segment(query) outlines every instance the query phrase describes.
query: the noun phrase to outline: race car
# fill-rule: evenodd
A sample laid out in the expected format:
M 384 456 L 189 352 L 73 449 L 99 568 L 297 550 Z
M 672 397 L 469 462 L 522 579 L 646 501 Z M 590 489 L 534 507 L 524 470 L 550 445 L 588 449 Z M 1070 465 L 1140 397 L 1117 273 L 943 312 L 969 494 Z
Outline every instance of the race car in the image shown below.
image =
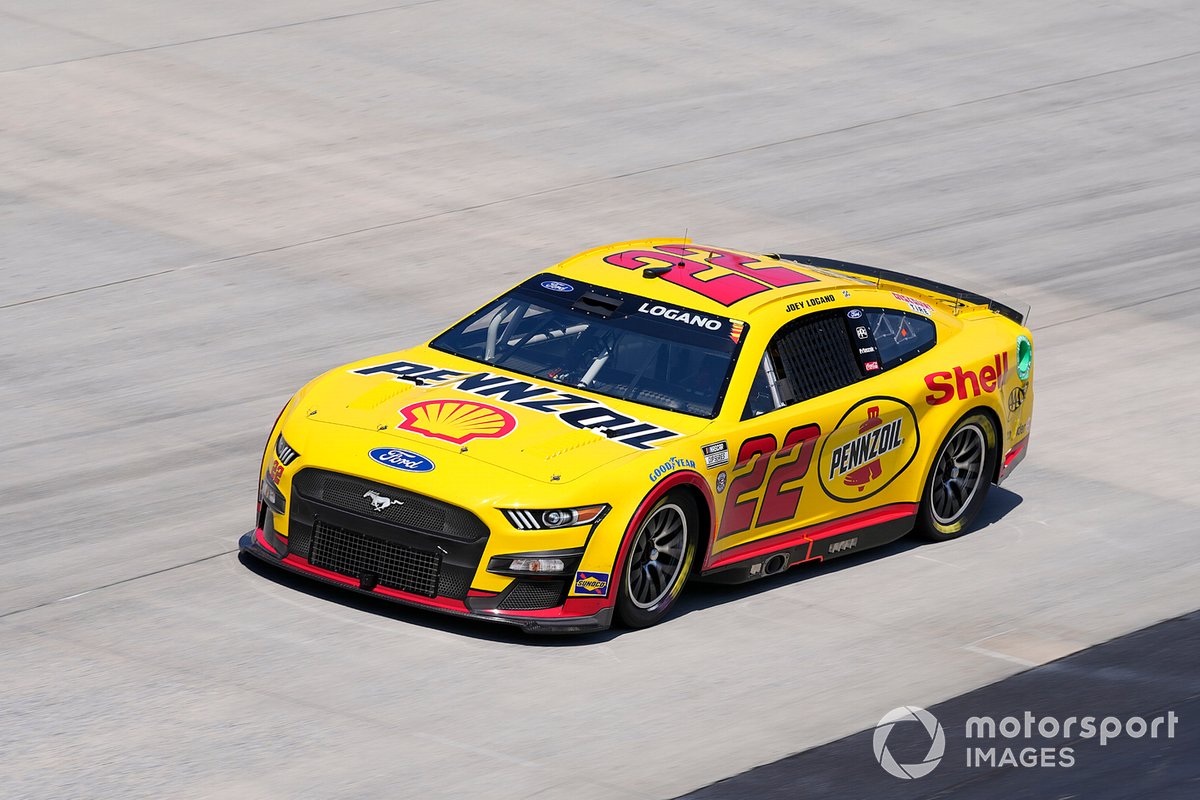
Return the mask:
M 742 252 L 673 239 L 650 239 L 594 248 L 526 280 L 424 344 L 339 367 L 311 381 L 289 400 L 272 429 L 262 463 L 255 530 L 241 539 L 241 551 L 305 576 L 404 604 L 519 626 L 530 632 L 574 632 L 653 625 L 667 617 L 688 580 L 741 583 L 888 543 L 914 530 L 933 540 L 949 540 L 969 529 L 992 485 L 1005 479 L 1027 454 L 1031 426 L 1033 349 L 1026 310 L 930 280 L 828 258 Z

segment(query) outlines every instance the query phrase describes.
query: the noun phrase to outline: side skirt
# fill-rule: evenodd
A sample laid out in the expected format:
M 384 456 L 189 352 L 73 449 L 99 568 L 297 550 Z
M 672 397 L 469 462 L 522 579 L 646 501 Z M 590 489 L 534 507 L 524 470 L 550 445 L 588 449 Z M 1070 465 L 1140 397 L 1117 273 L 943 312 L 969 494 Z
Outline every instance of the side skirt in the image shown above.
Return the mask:
M 716 565 L 700 572 L 695 579 L 705 582 L 732 584 L 748 582 L 779 572 L 795 564 L 823 561 L 891 543 L 909 533 L 915 525 L 917 504 L 896 504 L 900 507 L 888 518 L 856 525 L 852 518 L 835 527 L 828 523 L 778 536 L 753 545 L 761 545 L 735 560 L 718 555 Z

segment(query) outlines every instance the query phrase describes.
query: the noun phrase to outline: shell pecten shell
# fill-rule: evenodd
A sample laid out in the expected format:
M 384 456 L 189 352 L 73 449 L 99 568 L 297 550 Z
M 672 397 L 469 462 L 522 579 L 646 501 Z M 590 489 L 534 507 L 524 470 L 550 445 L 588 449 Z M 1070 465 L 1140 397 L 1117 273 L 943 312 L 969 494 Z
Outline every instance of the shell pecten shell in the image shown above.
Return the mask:
M 397 427 L 429 437 L 461 445 L 475 438 L 501 438 L 516 428 L 516 421 L 511 413 L 495 406 L 468 400 L 428 400 L 409 405 L 398 411 L 404 419 Z

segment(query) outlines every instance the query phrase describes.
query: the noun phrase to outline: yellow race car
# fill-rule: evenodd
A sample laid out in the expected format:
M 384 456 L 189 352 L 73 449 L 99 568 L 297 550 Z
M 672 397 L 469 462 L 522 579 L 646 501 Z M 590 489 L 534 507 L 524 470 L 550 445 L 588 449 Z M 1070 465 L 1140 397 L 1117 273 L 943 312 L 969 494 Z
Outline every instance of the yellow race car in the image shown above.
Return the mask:
M 1027 453 L 1032 406 L 1032 342 L 1023 311 L 965 290 L 894 272 L 823 258 L 748 253 L 657 238 L 589 250 L 523 282 L 425 344 L 340 367 L 306 384 L 285 406 L 271 433 L 262 464 L 256 529 L 241 540 L 241 550 L 297 573 L 394 601 L 553 633 L 652 625 L 667 615 L 688 579 L 740 583 L 892 541 L 914 529 L 936 540 L 952 539 L 971 525 L 992 483 L 1001 482 Z

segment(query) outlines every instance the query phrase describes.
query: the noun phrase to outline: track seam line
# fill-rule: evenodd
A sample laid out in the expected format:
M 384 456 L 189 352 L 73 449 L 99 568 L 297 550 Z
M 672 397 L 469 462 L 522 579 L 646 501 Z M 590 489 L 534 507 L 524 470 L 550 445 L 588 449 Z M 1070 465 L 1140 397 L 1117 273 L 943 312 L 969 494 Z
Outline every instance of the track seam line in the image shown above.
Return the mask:
M 6 309 L 90 291 L 96 289 L 104 288 L 137 281 L 178 271 L 183 268 L 174 267 L 154 272 L 86 287 L 61 292 L 0 305 L 0 310 Z
M 202 557 L 186 562 L 166 567 L 115 581 L 53 600 L 43 602 L 28 607 L 0 613 L 0 619 L 3 619 L 72 599 L 94 592 L 128 583 L 208 561 L 238 552 L 237 547 L 211 555 Z
M 759 151 L 835 134 L 866 128 L 1070 84 L 1198 56 L 1200 50 L 1183 54 L 983 97 L 803 135 L 651 167 L 586 180 L 465 206 L 260 249 L 73 290 L 28 299 L 0 305 L 1 310 L 186 270 L 219 264 L 329 241 L 337 239 L 481 209 L 569 190 Z M 321 19 L 331 19 L 375 13 L 388 9 L 380 9 Z M 433 3 L 441 0 L 423 0 L 423 2 L 391 7 L 397 9 Z M 212 39 L 228 38 L 258 31 L 245 31 L 208 38 Z M 311 20 L 278 26 L 283 29 L 322 20 Z M 1073 319 L 1044 326 L 1049 327 L 1077 320 Z M 159 49 L 175 45 L 162 45 L 144 49 Z
M 165 49 L 293 28 L 310 24 L 334 21 L 406 9 L 440 2 L 442 0 L 420 0 L 414 2 L 383 7 L 379 8 L 303 20 L 251 29 L 141 47 L 133 47 L 85 56 L 0 70 L 0 74 L 7 74 L 48 67 L 82 62 L 122 55 L 156 51 Z M 6 14 L 46 28 L 64 30 L 50 23 L 43 22 L 35 18 Z M 73 35 L 100 41 L 91 34 L 70 30 Z
M 1040 331 L 1092 318 L 1114 312 L 1143 305 L 1160 300 L 1174 297 L 1200 290 L 1200 285 L 1189 288 L 1167 293 L 1120 305 L 1112 308 L 1104 309 L 1069 319 L 1050 323 L 1031 329 L 1036 331 Z

